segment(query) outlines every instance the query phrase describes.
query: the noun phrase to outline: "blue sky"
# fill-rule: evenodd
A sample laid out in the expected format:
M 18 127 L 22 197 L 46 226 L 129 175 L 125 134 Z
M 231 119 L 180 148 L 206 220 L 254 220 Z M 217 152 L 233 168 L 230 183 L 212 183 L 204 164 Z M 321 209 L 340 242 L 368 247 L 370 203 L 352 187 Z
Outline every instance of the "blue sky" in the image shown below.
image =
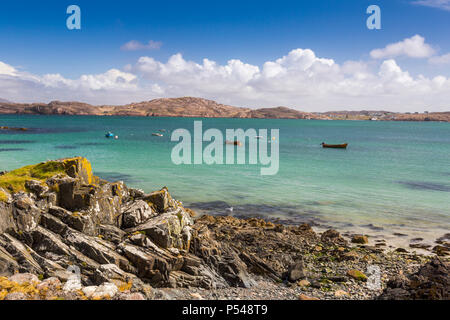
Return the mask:
M 411 0 L 368 1 L 362 0 L 269 1 L 134 1 L 9 1 L 2 4 L 0 15 L 0 61 L 12 67 L 19 73 L 41 77 L 47 74 L 57 74 L 66 79 L 77 80 L 83 75 L 99 75 L 112 69 L 136 75 L 136 79 L 128 78 L 134 82 L 139 81 L 139 89 L 157 85 L 161 88 L 148 95 L 148 99 L 155 97 L 196 93 L 196 90 L 176 90 L 170 93 L 164 88 L 175 85 L 177 81 L 154 75 L 156 69 L 147 74 L 135 66 L 141 57 L 149 57 L 164 64 L 174 55 L 180 53 L 185 61 L 201 64 L 204 58 L 225 67 L 231 58 L 262 69 L 267 61 L 276 61 L 295 49 L 311 49 L 318 58 L 331 59 L 341 67 L 347 61 L 364 62 L 374 75 L 379 74 L 378 67 L 384 61 L 371 57 L 371 51 L 419 35 L 434 52 L 419 58 L 411 57 L 406 54 L 386 55 L 386 59 L 394 58 L 397 65 L 414 79 L 422 76 L 431 79 L 437 76 L 444 76 L 447 82 L 450 75 L 450 63 L 430 63 L 429 58 L 444 56 L 450 52 L 450 0 L 423 0 L 420 5 Z M 273 98 L 248 97 L 246 92 L 235 98 L 229 95 L 230 90 L 226 89 L 209 92 L 197 91 L 211 98 L 217 98 L 225 103 L 254 106 L 268 106 L 278 103 Z M 47 95 L 29 96 L 13 96 L 20 90 L 9 87 L 0 90 L 0 96 L 19 101 L 51 100 L 64 97 L 46 83 Z M 367 30 L 365 9 L 372 4 L 380 5 L 382 15 L 382 30 Z M 82 30 L 66 29 L 66 8 L 72 4 L 79 5 L 82 13 Z M 145 44 L 150 40 L 161 43 L 160 48 L 135 50 L 123 50 L 123 45 L 132 40 Z M 352 98 L 326 105 L 330 107 L 344 107 L 348 105 L 353 108 L 371 106 L 367 99 L 362 99 L 360 103 Z M 297 99 L 291 95 L 281 99 L 279 103 L 301 108 L 302 103 L 294 104 L 305 95 L 301 95 Z M 74 91 L 75 97 L 93 103 L 103 103 L 90 98 L 93 92 L 83 93 Z M 321 101 L 313 102 L 308 97 L 303 104 L 312 110 L 317 109 Z M 147 96 L 139 91 L 139 95 L 130 93 L 129 102 L 141 98 L 147 101 Z M 442 100 L 425 101 L 436 105 L 436 108 L 444 108 Z M 122 89 L 118 102 L 123 103 L 127 98 Z M 264 90 L 265 86 L 259 84 L 258 90 Z M 106 99 L 104 103 L 115 103 Z

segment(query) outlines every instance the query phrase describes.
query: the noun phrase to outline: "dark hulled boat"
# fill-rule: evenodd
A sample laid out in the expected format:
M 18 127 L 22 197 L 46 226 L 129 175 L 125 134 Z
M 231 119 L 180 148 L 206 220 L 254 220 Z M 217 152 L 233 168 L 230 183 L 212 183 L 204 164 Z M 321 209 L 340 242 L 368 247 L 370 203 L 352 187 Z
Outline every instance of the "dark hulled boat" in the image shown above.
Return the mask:
M 322 147 L 325 148 L 337 148 L 346 149 L 348 145 L 347 143 L 343 144 L 330 144 L 322 143 Z

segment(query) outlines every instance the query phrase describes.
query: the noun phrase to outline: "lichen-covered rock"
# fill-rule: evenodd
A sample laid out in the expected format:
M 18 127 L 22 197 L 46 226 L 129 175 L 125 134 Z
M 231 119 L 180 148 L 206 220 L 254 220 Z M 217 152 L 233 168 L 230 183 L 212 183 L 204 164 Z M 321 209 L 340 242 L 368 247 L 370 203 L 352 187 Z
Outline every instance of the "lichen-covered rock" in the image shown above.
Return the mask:
M 351 269 L 347 271 L 347 275 L 352 278 L 358 281 L 363 281 L 363 282 L 367 281 L 367 276 L 365 274 L 358 270 L 354 269 Z
M 155 207 L 157 211 L 161 213 L 178 208 L 178 204 L 171 196 L 166 186 L 160 190 L 153 192 L 148 195 L 144 196 L 144 200 L 150 203 Z
M 50 208 L 49 207 L 48 212 L 58 218 L 70 227 L 78 231 L 85 233 L 85 234 L 94 236 L 98 234 L 96 225 L 93 221 L 92 217 L 90 215 L 83 212 L 71 212 L 63 208 L 56 206 L 54 206 Z
M 13 230 L 15 229 L 15 225 L 13 215 L 13 208 L 11 202 L 12 202 L 12 198 L 8 193 L 8 197 L 4 196 L 6 201 L 1 201 L 0 199 L 0 234 L 4 232 Z M 1 188 L 0 190 L 0 194 L 2 192 Z M 6 195 L 6 191 L 4 194 Z
M 0 202 L 9 203 L 12 199 L 11 195 L 8 191 L 3 188 L 0 187 Z
M 43 272 L 41 267 L 32 256 L 31 252 L 35 251 L 28 246 L 24 244 L 12 236 L 5 233 L 0 235 L 0 246 L 4 248 L 17 262 L 19 265 L 19 272 L 27 272 L 37 274 L 42 274 Z
M 69 244 L 88 257 L 101 264 L 108 264 L 112 263 L 117 265 L 121 268 L 125 270 L 130 269 L 129 263 L 127 259 L 120 255 L 110 248 L 101 243 L 94 237 L 90 237 L 74 230 L 70 230 L 65 237 L 65 241 Z
M 14 195 L 13 206 L 12 213 L 15 224 L 15 228 L 17 231 L 28 232 L 33 230 L 39 225 L 40 218 L 42 211 L 35 205 L 35 201 L 29 196 L 31 195 L 21 192 Z
M 49 187 L 44 183 L 40 181 L 36 180 L 29 180 L 25 182 L 25 186 L 27 190 L 29 190 L 33 192 L 38 196 L 41 197 L 46 193 L 49 191 Z
M 148 203 L 142 200 L 137 200 L 130 203 L 123 209 L 122 218 L 122 228 L 132 228 L 137 226 L 145 222 L 152 217 L 157 215 L 148 204 Z
M 92 170 L 90 162 L 86 159 L 82 157 L 76 157 L 50 161 L 48 161 L 14 170 L 0 176 L 0 187 L 8 190 L 13 193 L 16 193 L 20 191 L 33 191 L 27 188 L 37 183 L 33 182 L 27 186 L 27 181 L 35 181 L 45 186 L 47 179 L 57 175 L 68 176 L 78 179 L 82 184 L 91 184 L 98 183 L 99 179 L 92 174 Z
M 12 255 L 7 252 L 4 248 L 0 246 L 0 277 L 3 276 L 8 276 L 13 274 L 19 270 L 19 265 Z
M 98 231 L 99 237 L 100 237 L 105 240 L 110 241 L 115 244 L 118 244 L 123 241 L 124 236 L 125 237 L 126 233 L 127 232 L 125 232 L 119 228 L 113 225 L 99 225 L 98 227 Z
M 157 216 L 140 225 L 135 228 L 128 230 L 130 233 L 137 232 L 144 232 L 154 242 L 158 245 L 164 248 L 176 248 L 184 250 L 188 250 L 190 245 L 190 230 L 188 227 L 193 224 L 191 217 L 188 213 L 181 209 L 177 209 L 177 210 L 164 213 Z

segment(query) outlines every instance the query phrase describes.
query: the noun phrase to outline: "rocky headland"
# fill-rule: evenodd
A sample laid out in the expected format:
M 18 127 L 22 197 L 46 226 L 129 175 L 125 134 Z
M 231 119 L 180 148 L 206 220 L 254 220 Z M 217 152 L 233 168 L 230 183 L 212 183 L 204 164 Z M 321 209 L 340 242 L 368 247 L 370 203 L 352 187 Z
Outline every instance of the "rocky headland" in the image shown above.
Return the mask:
M 211 100 L 192 97 L 183 97 L 179 98 L 164 98 L 141 102 L 115 106 L 109 105 L 94 106 L 86 103 L 53 101 L 49 103 L 38 103 L 24 104 L 0 101 L 0 114 L 60 115 L 101 116 L 128 116 L 151 117 L 195 117 L 218 118 L 256 118 L 279 119 L 307 119 L 330 120 L 372 120 L 395 121 L 437 121 L 450 122 L 450 112 L 400 113 L 381 111 L 355 111 L 317 112 L 304 112 L 285 107 L 261 108 L 257 109 L 238 107 L 221 104 Z
M 347 239 L 333 229 L 317 234 L 308 224 L 289 226 L 254 218 L 240 219 L 230 216 L 199 216 L 172 197 L 166 187 L 151 193 L 129 187 L 122 182 L 109 182 L 94 176 L 89 161 L 81 157 L 39 163 L 0 174 L 0 300 L 62 300 L 111 299 L 120 300 L 177 299 L 449 299 L 449 238 L 441 238 L 440 249 L 431 255 L 421 255 L 403 250 L 387 250 L 380 246 L 369 246 L 364 235 Z

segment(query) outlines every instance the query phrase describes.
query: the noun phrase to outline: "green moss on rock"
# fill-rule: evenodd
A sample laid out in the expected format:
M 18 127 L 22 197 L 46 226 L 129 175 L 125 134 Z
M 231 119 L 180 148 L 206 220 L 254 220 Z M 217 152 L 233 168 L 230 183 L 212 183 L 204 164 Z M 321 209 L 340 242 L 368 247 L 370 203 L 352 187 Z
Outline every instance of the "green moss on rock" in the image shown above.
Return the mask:
M 25 184 L 28 180 L 38 180 L 45 184 L 45 180 L 59 174 L 64 174 L 73 177 L 80 177 L 84 183 L 89 184 L 97 183 L 98 178 L 93 175 L 91 165 L 89 161 L 82 157 L 76 157 L 72 158 L 44 162 L 34 165 L 26 166 L 12 171 L 0 176 L 0 187 L 1 187 L 13 193 L 16 193 L 20 191 L 28 191 Z
M 7 202 L 9 198 L 8 194 L 4 191 L 5 190 L 0 189 L 0 202 Z
M 347 271 L 347 275 L 352 278 L 358 281 L 363 281 L 363 282 L 367 281 L 367 276 L 363 273 L 361 271 L 354 269 L 352 269 Z

